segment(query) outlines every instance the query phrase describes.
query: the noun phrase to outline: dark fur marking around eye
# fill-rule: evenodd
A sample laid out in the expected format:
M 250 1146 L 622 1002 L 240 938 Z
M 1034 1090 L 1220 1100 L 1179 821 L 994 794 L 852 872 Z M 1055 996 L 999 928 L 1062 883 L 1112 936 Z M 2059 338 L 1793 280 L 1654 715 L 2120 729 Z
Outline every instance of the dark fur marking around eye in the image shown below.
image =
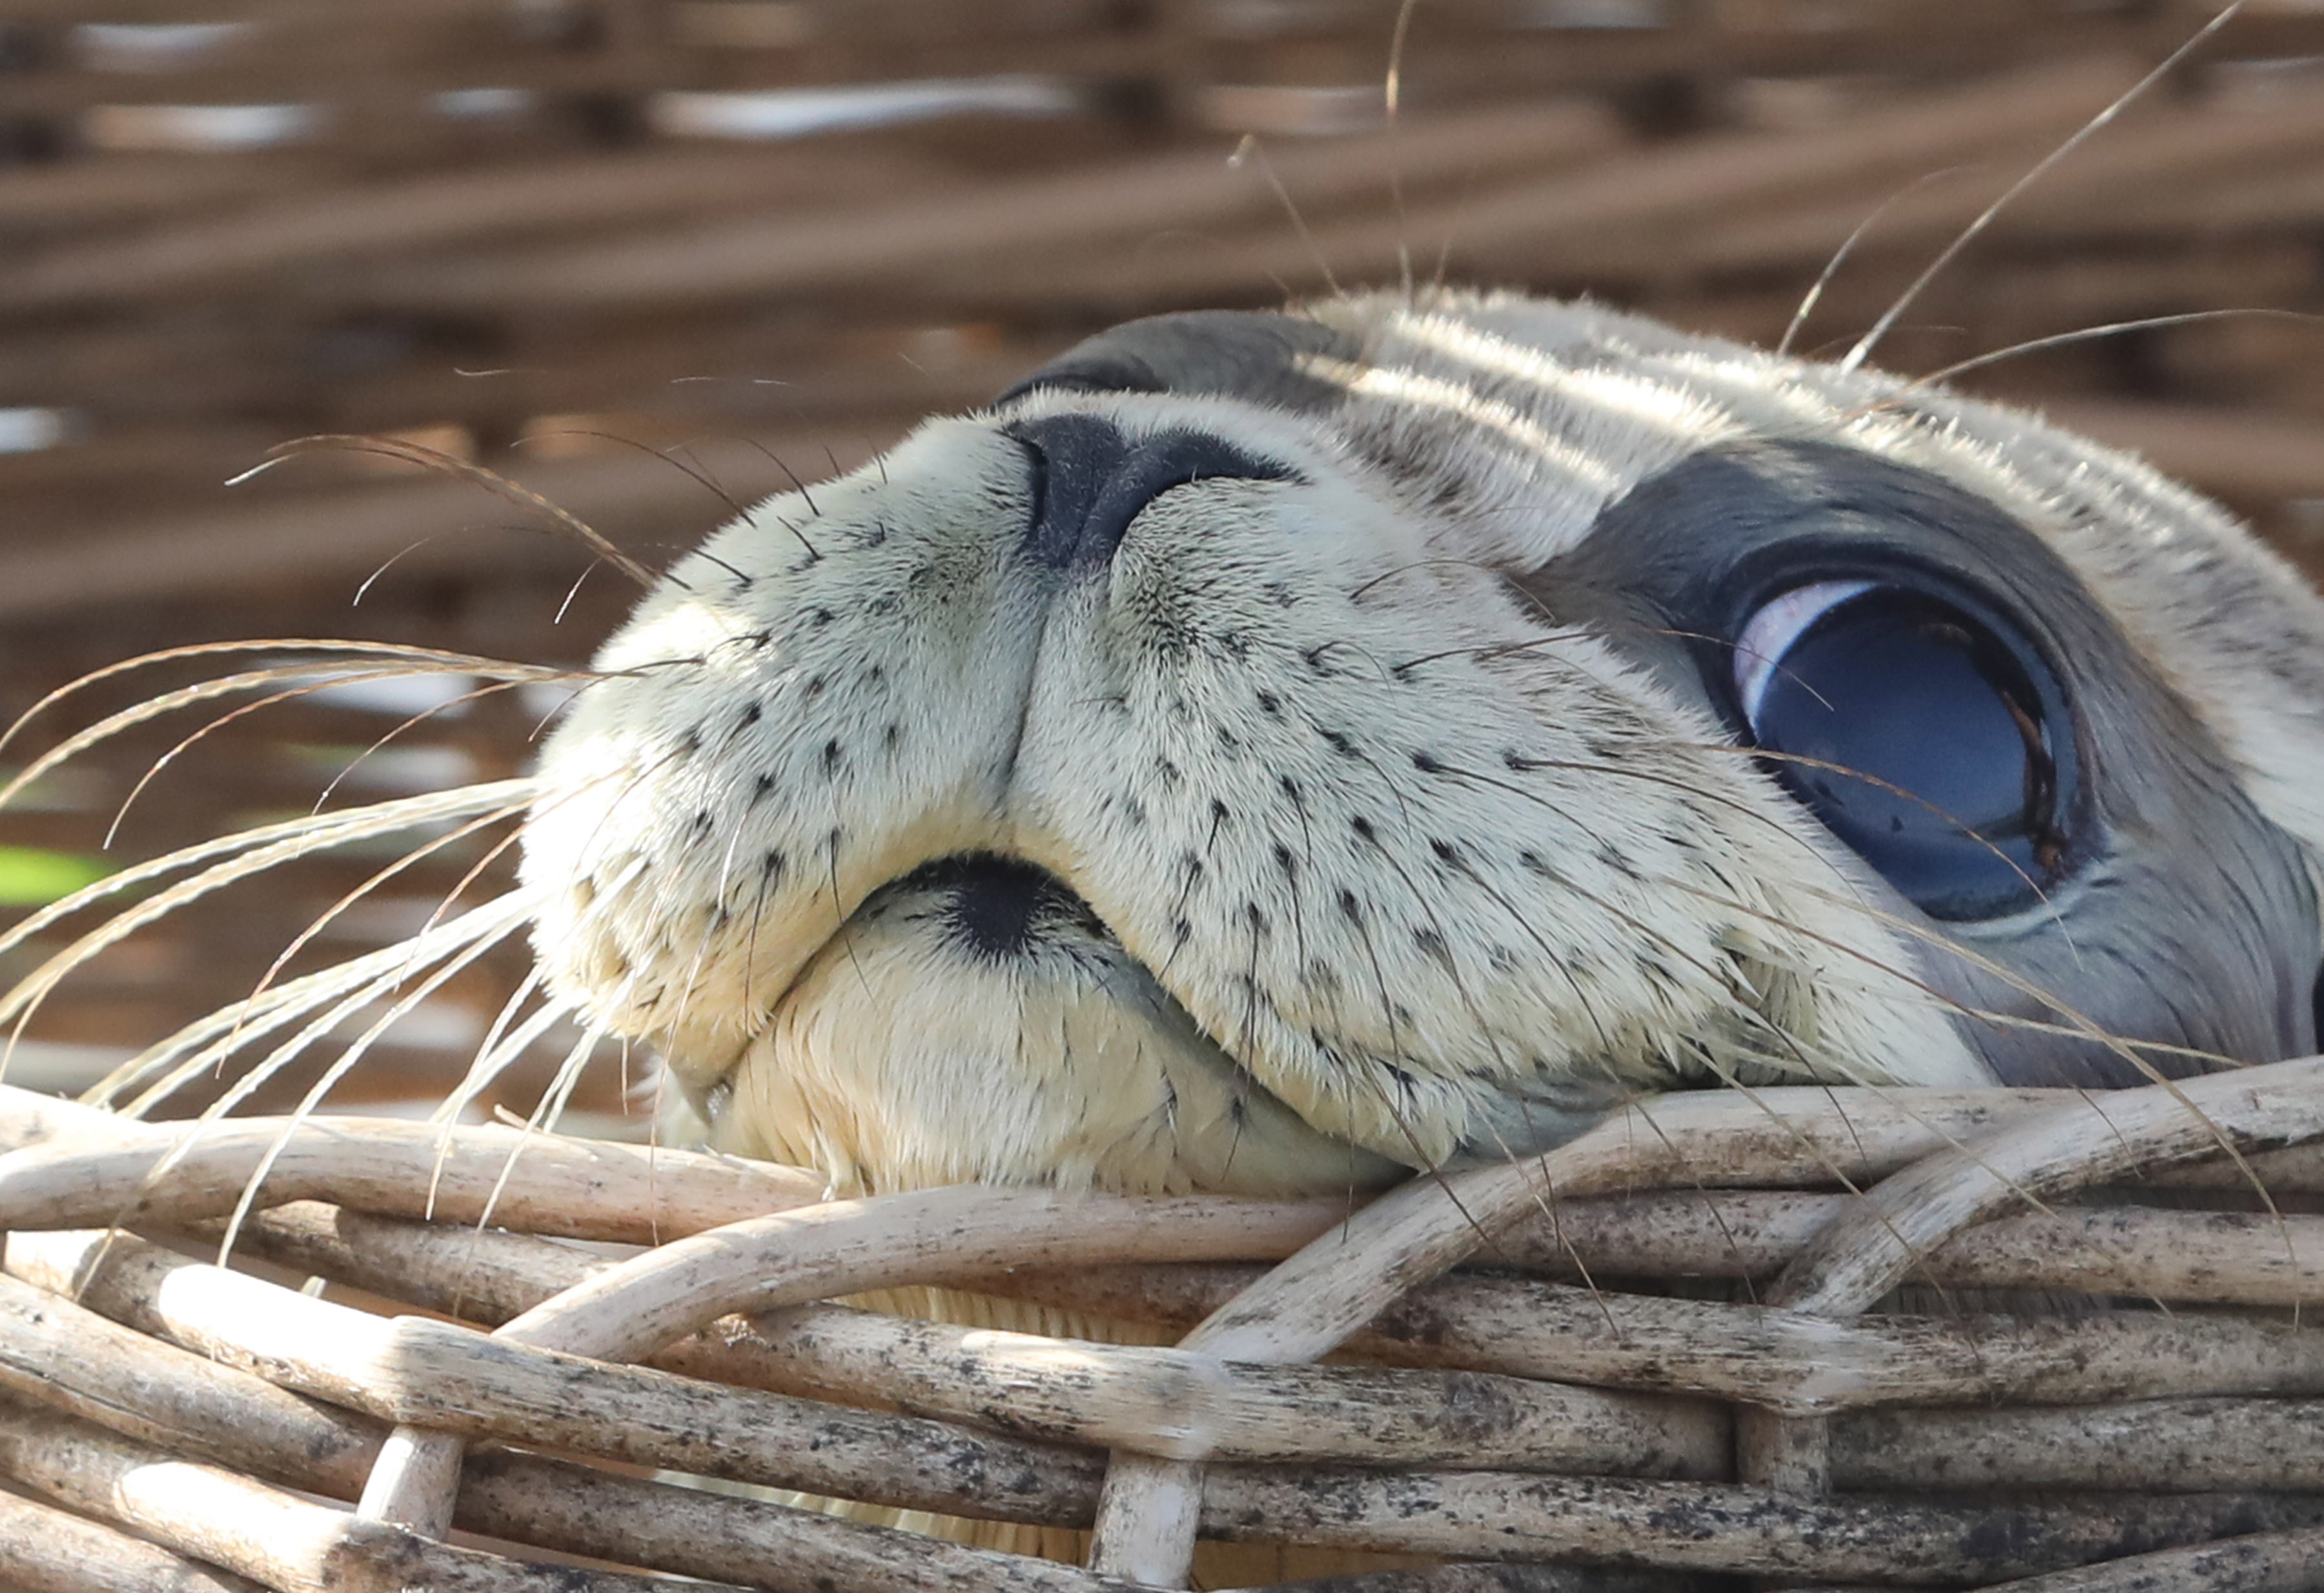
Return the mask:
M 1415 752 L 1411 756 L 1411 763 L 1416 769 L 1426 773 L 1440 773 L 1444 772 L 1445 765 L 1432 755 L 1425 752 Z
M 1731 645 L 1776 599 L 1827 583 L 1867 582 L 1860 606 L 1905 594 L 1940 600 L 1981 625 L 2038 688 L 2046 759 L 2079 762 L 2082 806 L 2061 778 L 2021 833 L 2042 843 L 2034 874 L 2073 873 L 2068 884 L 2022 908 L 2005 892 L 1986 903 L 1932 891 L 1923 877 L 1885 883 L 1975 946 L 1976 957 L 1950 957 L 1932 942 L 1914 954 L 1921 975 L 1955 1007 L 1954 1029 L 2006 1084 L 2081 1088 L 2141 1084 L 2146 1078 L 2108 1048 L 1959 1014 L 2015 1008 L 2029 985 L 2112 1033 L 2255 1062 L 2301 1054 L 2313 1047 L 2316 898 L 2294 839 L 2257 808 L 2220 741 L 2045 536 L 1997 500 L 1880 451 L 1837 442 L 1759 440 L 1707 447 L 1641 482 L 1607 507 L 1573 551 L 1515 583 L 1565 625 L 1585 626 L 1675 692 L 1727 718 L 1739 739 L 1755 738 Z M 1841 843 L 1895 863 L 1885 819 Z M 1848 600 L 1833 597 L 1829 640 L 1845 640 Z M 2166 1074 L 2202 1070 L 2200 1057 L 2156 1057 Z M 2020 681 L 1997 693 L 2027 723 Z M 1994 678 L 1973 646 L 1965 673 Z M 1870 646 L 1888 633 L 1867 619 L 1859 628 Z M 1923 676 L 1903 670 L 1895 678 L 1917 691 Z
M 1262 690 L 1256 693 L 1256 701 L 1262 711 L 1271 716 L 1279 715 L 1281 708 L 1280 699 L 1271 693 Z

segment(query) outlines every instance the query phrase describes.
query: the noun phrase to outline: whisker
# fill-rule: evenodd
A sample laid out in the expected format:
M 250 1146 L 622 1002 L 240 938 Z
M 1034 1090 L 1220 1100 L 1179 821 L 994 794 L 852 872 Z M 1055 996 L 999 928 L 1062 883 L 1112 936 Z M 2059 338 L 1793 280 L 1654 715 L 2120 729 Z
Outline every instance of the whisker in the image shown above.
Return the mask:
M 300 1124 L 309 1118 L 327 1094 L 362 1062 L 378 1039 L 392 1025 L 528 922 L 531 903 L 524 893 L 514 892 L 455 923 L 463 926 L 480 916 L 487 921 L 433 970 L 394 1002 L 343 1051 L 298 1103 L 247 1180 L 220 1239 L 218 1264 L 225 1265 L 267 1176 Z M 239 1079 L 219 1101 L 204 1112 L 205 1123 L 220 1120 L 347 1017 L 387 995 L 394 986 L 375 985 L 356 992 Z
M 2221 319 L 2244 317 L 2289 320 L 2308 325 L 2324 325 L 2324 315 L 2269 307 L 2227 307 L 2138 318 L 2035 338 L 1955 362 L 1906 382 L 1904 392 L 1938 384 L 1960 375 L 2029 353 L 2140 330 L 2162 329 Z
M 2248 0 L 2230 0 L 2200 28 L 2153 68 L 2026 171 L 1976 217 L 1970 220 L 1905 289 L 1836 366 L 1842 375 L 1856 371 L 1928 286 L 2021 195 L 2168 75 L 2244 9 Z
M 1835 275 L 1860 242 L 1895 206 L 1928 185 L 1969 169 L 1958 165 L 1923 174 L 1894 192 L 1862 218 L 1834 252 L 1803 298 L 1773 352 L 1779 357 L 1787 357 L 1794 342 Z
M 293 439 L 272 447 L 262 463 L 229 479 L 226 485 L 236 486 L 291 458 L 315 452 L 340 450 L 371 454 L 420 466 L 481 486 L 506 501 L 545 517 L 549 528 L 582 543 L 622 571 L 642 589 L 651 589 L 660 578 L 561 505 L 487 468 L 405 440 L 383 436 L 326 433 Z
M 309 638 L 265 638 L 252 640 L 194 644 L 150 652 L 97 668 L 47 692 L 0 733 L 0 751 L 4 751 L 31 721 L 50 709 L 93 686 L 135 671 L 187 659 L 251 653 L 310 653 L 324 655 L 399 660 L 447 672 L 471 673 L 498 678 L 530 678 L 546 666 L 516 663 L 458 652 L 398 644 Z M 595 677 L 591 671 L 549 670 L 549 676 Z
M 217 889 L 324 847 L 315 833 L 277 826 L 281 838 L 219 862 L 117 914 L 47 959 L 0 998 L 0 1023 L 14 1023 L 5 1051 L 0 1050 L 0 1071 L 38 1005 L 69 973 L 137 930 Z M 330 834 L 329 844 L 339 845 L 460 813 L 472 813 L 498 805 L 512 812 L 536 793 L 537 781 L 518 779 L 386 804 L 344 817 L 344 829 Z M 92 892 L 82 892 L 67 902 L 83 903 Z

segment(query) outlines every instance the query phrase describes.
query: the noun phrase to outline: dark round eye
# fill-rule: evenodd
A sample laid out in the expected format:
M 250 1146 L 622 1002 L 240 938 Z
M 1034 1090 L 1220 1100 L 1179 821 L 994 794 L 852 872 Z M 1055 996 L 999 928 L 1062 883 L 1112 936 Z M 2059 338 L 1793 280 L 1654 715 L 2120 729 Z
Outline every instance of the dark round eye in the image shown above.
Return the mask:
M 1950 922 L 1989 918 L 2031 905 L 2068 871 L 2072 739 L 2061 697 L 2037 653 L 2015 632 L 1930 591 L 1864 579 L 1819 581 L 1784 593 L 1756 610 L 1737 639 L 1732 673 L 1737 701 L 1752 741 L 1769 755 L 1770 770 L 1827 828 L 1931 916 Z

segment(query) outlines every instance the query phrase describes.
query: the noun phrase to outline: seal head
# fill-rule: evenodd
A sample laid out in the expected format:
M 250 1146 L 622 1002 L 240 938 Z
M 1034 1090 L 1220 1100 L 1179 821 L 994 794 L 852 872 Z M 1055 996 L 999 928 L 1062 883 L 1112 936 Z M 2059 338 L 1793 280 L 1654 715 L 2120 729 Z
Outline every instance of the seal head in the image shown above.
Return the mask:
M 870 468 L 758 505 L 650 593 L 549 746 L 526 857 L 545 977 L 608 1029 L 653 1038 L 723 1145 L 820 1166 L 848 1189 L 973 1180 L 1278 1192 L 1340 1188 L 1557 1144 L 1640 1090 L 1770 1082 L 2107 1084 L 2313 1050 L 2324 792 L 2324 604 L 2218 510 L 2127 460 L 2017 414 L 1878 375 L 1781 359 L 1582 305 L 1485 296 L 1338 301 L 1295 316 L 1222 312 L 1129 323 L 1074 349 L 982 412 L 931 421 Z

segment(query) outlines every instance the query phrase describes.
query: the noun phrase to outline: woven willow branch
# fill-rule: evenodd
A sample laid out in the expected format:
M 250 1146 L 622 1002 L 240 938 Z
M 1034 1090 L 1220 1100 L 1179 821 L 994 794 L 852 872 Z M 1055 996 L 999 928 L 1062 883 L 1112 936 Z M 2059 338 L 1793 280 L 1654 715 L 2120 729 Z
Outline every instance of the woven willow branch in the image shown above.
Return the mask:
M 1204 1536 L 1482 1557 L 1580 1555 L 1817 1580 L 1987 1581 L 2240 1530 L 2301 1545 L 2324 1521 L 2324 1485 L 2323 1402 L 2322 1335 L 2257 1321 L 2180 1317 L 1822 1320 L 1783 1310 L 1604 1292 L 1534 1276 L 1462 1274 L 1425 1282 L 1500 1224 L 1485 1259 L 1544 1273 L 1696 1271 L 1756 1278 L 1831 1255 L 1863 1199 L 1785 1188 L 1922 1171 L 1957 1214 L 2215 1149 L 2217 1135 L 2310 1134 L 2319 1064 L 2302 1062 L 2177 1087 L 2219 1102 L 2210 1127 L 2135 1093 L 2105 1101 L 2102 1153 L 2061 1145 L 2060 1098 L 2034 1091 L 1850 1098 L 1819 1090 L 1658 1099 L 1538 1162 L 1408 1188 L 1353 1216 L 1335 1203 L 1108 1199 L 1020 1190 L 948 1190 L 816 1207 L 807 1175 L 680 1153 L 370 1120 L 147 1126 L 0 1088 L 0 1220 L 14 1227 L 0 1291 L 0 1387 L 42 1402 L 0 1411 L 0 1467 L 105 1542 L 115 1523 L 161 1545 L 97 1587 L 204 1561 L 277 1586 L 546 1588 L 551 1573 L 283 1495 L 265 1478 L 447 1525 L 764 1588 L 1026 1587 L 1056 1593 L 1119 1588 L 1103 1575 L 520 1454 L 457 1454 L 484 1438 L 921 1509 L 1062 1527 L 1089 1524 L 1100 1498 L 1093 1445 L 1114 1449 L 1116 1477 L 1204 1462 L 1155 1545 Z M 1944 1283 L 2146 1290 L 2208 1301 L 2296 1302 L 2319 1274 L 2319 1220 L 2158 1210 L 2014 1215 L 1905 1263 Z M 2034 1508 L 1801 1498 L 1727 1483 L 1729 1405 L 1836 1417 L 1819 1460 L 1846 1487 L 2142 1489 Z M 213 1221 L 280 1145 L 247 1246 L 296 1267 L 503 1328 L 496 1337 L 447 1322 L 382 1318 L 197 1262 L 128 1235 L 23 1231 L 111 1221 Z M 1095 1344 L 921 1323 L 820 1302 L 834 1294 L 927 1282 L 978 1288 L 1086 1311 L 1212 1326 L 1176 1350 Z M 1464 1593 L 1569 1587 L 1565 1572 L 1470 1568 L 1348 1581 L 1349 1593 Z M 699 1234 L 621 1263 L 534 1236 L 419 1221 L 435 1188 L 437 1215 L 624 1242 Z M 2297 1188 L 2324 1166 L 2307 1144 L 2255 1154 L 2264 1182 Z M 1303 1366 L 1327 1339 L 1419 1371 Z M 2234 1188 L 2247 1173 L 2222 1162 L 2171 1168 L 2173 1182 Z M 609 1574 L 566 1586 L 636 1590 L 666 1583 Z M 128 1476 L 168 1482 L 134 1496 L 106 1491 Z M 2157 1560 L 2209 1578 L 2219 1559 Z
M 2215 1148 L 2310 1140 L 2324 1133 L 2324 1059 L 2308 1059 L 2099 1097 L 2078 1096 L 1973 1142 L 1960 1139 L 1883 1184 L 1784 1273 L 1778 1296 L 1805 1317 L 1856 1315 L 1948 1238 L 2015 1199 L 2095 1181 L 2147 1165 L 2190 1160 Z M 1545 1193 L 1588 1194 L 1616 1187 L 1634 1161 L 1643 1116 L 1674 1158 L 1688 1166 L 1714 1166 L 1740 1101 L 1716 1095 L 1665 1098 L 1626 1113 L 1537 1160 L 1470 1172 L 1435 1184 L 1418 1180 L 1388 1194 L 1349 1223 L 1343 1242 L 1315 1242 L 1190 1332 L 1181 1345 L 1236 1360 L 1309 1360 L 1336 1348 L 1406 1292 L 1451 1268 Z M 1119 1456 L 1102 1495 L 1092 1566 L 1158 1587 L 1185 1587 L 1192 1561 L 1201 1477 L 1190 1461 Z M 1803 1464 L 1823 1471 L 1820 1455 Z

